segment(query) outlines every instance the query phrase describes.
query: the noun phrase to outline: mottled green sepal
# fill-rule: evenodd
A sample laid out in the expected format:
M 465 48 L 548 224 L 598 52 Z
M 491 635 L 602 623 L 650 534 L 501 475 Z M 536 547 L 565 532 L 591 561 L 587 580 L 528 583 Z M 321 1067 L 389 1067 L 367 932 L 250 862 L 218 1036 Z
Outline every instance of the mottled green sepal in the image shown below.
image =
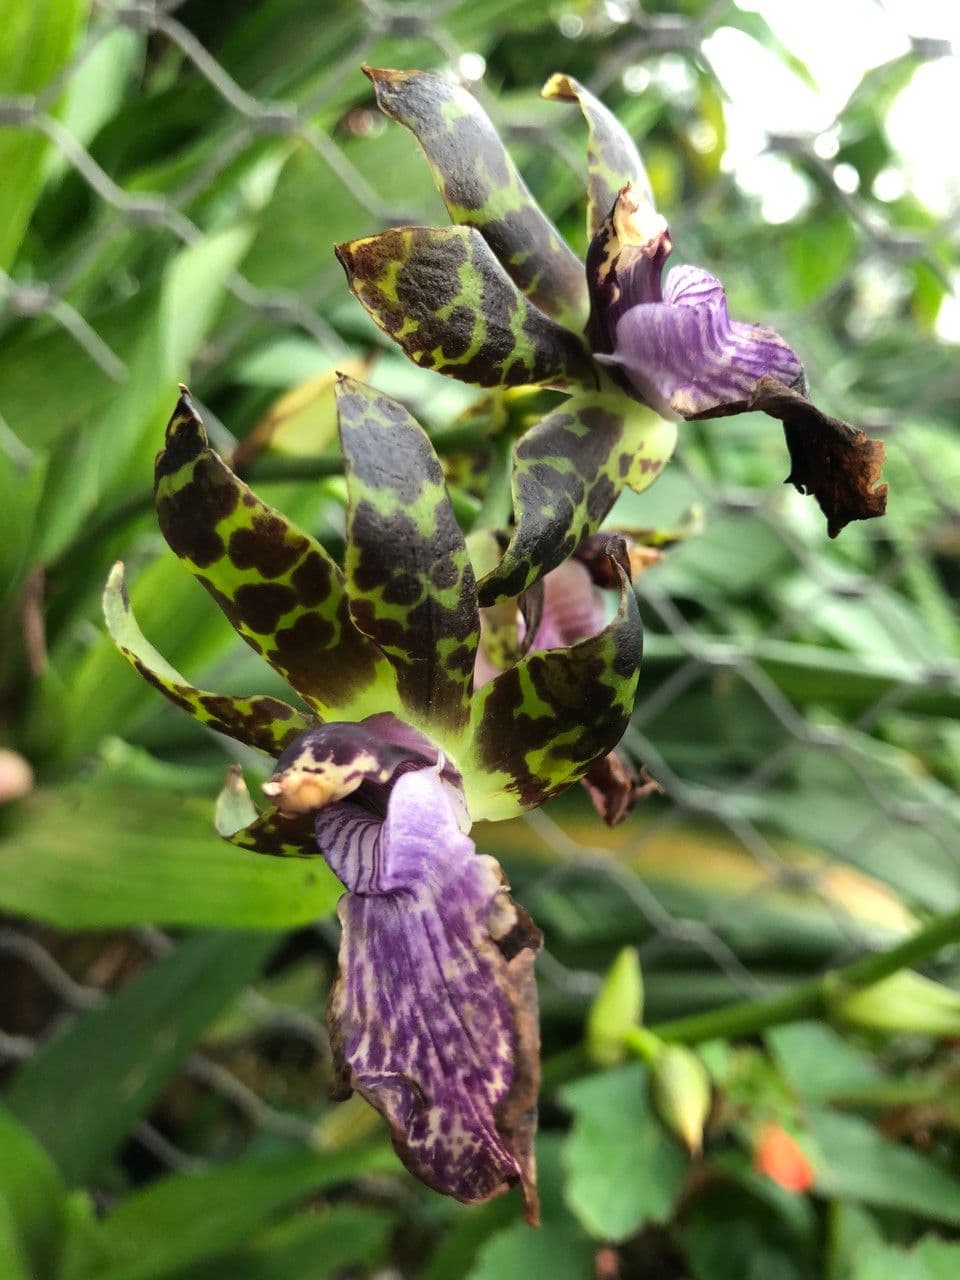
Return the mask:
M 510 279 L 478 230 L 470 226 L 444 228 L 412 227 L 394 229 L 336 246 L 336 253 L 347 274 L 349 286 L 380 328 L 399 344 L 407 356 L 417 364 L 474 385 L 485 387 L 539 385 L 570 389 L 596 386 L 596 372 L 583 341 L 527 300 Z
M 281 701 L 270 697 L 219 695 L 192 687 L 184 679 L 143 636 L 132 611 L 126 587 L 123 563 L 117 562 L 110 573 L 103 595 L 103 612 L 108 632 L 122 655 L 150 683 L 174 703 L 210 729 L 223 733 L 245 744 L 277 756 L 287 744 L 315 724 L 314 720 Z
M 389 664 L 368 638 L 357 631 L 350 619 L 342 572 L 322 546 L 261 501 L 208 446 L 201 420 L 184 390 L 167 429 L 166 446 L 156 461 L 156 502 L 160 528 L 173 551 L 185 561 L 245 641 L 260 654 L 324 717 L 358 715 L 394 708 L 395 685 Z
M 675 449 L 676 425 L 616 393 L 594 393 L 572 398 L 524 434 L 516 445 L 512 483 L 515 524 L 513 535 L 500 564 L 482 579 L 479 588 L 480 605 L 486 607 L 503 598 L 517 596 L 570 556 L 585 537 L 597 530 L 625 485 L 641 492 L 655 480 Z
M 318 857 L 320 853 L 315 834 L 313 814 L 284 815 L 273 809 L 258 813 L 250 797 L 239 765 L 232 765 L 216 803 L 214 825 L 219 835 L 240 848 L 269 856 L 286 857 Z
M 636 692 L 642 648 L 642 626 L 634 593 L 625 568 L 626 553 L 621 539 L 611 538 L 610 546 L 621 588 L 620 608 L 614 620 L 598 634 L 570 648 L 534 651 L 486 685 L 474 698 L 473 759 L 463 773 L 469 810 L 473 819 L 505 819 L 540 804 L 563 791 L 617 745 L 627 726 Z
M 629 182 L 653 204 L 653 198 L 649 180 L 642 160 L 633 141 L 617 118 L 591 93 L 574 78 L 563 74 L 553 74 L 541 91 L 544 98 L 578 104 L 589 127 L 588 157 L 589 174 L 587 231 L 591 237 L 596 234 L 611 210 L 619 192 Z
M 364 68 L 376 91 L 378 106 L 414 134 L 426 154 L 435 182 L 454 223 L 477 228 L 516 285 L 544 311 L 578 332 L 583 327 L 587 304 L 583 267 L 529 192 L 489 118 L 470 92 L 438 74 L 425 72 Z
M 455 731 L 467 723 L 479 629 L 476 583 L 466 545 L 449 501 L 440 464 L 426 434 L 401 405 L 360 382 L 341 376 L 337 393 L 340 433 L 348 491 L 346 568 L 352 617 L 357 627 L 374 641 L 395 666 L 400 697 L 407 714 L 420 724 Z

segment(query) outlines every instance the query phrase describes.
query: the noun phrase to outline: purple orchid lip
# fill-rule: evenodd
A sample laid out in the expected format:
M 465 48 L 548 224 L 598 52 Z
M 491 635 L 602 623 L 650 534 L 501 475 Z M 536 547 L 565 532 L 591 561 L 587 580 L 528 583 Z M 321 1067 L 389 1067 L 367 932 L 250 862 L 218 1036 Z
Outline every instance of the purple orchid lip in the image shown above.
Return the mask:
M 609 218 L 595 238 L 588 264 L 594 307 L 590 325 L 597 340 L 596 361 L 617 370 L 630 393 L 665 417 L 676 420 L 747 408 L 761 377 L 770 376 L 789 386 L 801 384 L 803 372 L 800 360 L 778 334 L 766 327 L 731 320 L 722 283 L 702 268 L 691 266 L 673 267 L 661 282 L 663 267 L 673 247 L 666 222 L 645 197 L 638 197 L 629 185 L 622 189 Z
M 456 799 L 436 764 L 399 774 L 392 786 L 383 818 L 351 799 L 328 805 L 316 814 L 316 834 L 327 862 L 349 890 L 338 907 L 343 928 L 339 972 L 328 1013 L 339 1097 L 356 1090 L 387 1118 L 396 1152 L 411 1172 L 436 1189 L 465 1203 L 478 1203 L 521 1184 L 528 1221 L 537 1221 L 536 1177 L 532 1148 L 539 1074 L 539 1052 L 533 960 L 541 937 L 524 912 L 512 901 L 496 860 L 479 854 L 459 824 Z

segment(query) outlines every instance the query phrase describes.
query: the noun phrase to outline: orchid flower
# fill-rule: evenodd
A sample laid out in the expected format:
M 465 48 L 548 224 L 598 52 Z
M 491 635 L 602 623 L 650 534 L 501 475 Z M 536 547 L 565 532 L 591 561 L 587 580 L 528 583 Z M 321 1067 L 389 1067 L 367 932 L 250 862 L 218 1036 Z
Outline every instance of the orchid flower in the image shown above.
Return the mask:
M 412 131 L 426 154 L 435 182 L 455 225 L 447 228 L 400 227 L 337 246 L 352 291 L 381 328 L 419 365 L 481 387 L 547 386 L 571 393 L 568 401 L 525 433 L 516 447 L 513 478 L 515 529 L 501 562 L 480 581 L 481 605 L 518 594 L 569 557 L 582 538 L 597 530 L 624 485 L 640 492 L 656 479 L 676 445 L 676 420 L 760 409 L 783 421 L 792 464 L 789 482 L 817 497 L 832 537 L 849 521 L 883 514 L 887 488 L 878 486 L 883 444 L 822 413 L 805 398 L 802 363 L 787 343 L 770 329 L 730 320 L 722 284 L 700 267 L 675 267 L 661 285 L 661 272 L 673 245 L 665 221 L 656 211 L 644 165 L 630 136 L 603 104 L 570 76 L 553 75 L 542 92 L 549 99 L 578 103 L 589 125 L 589 251 L 582 265 L 534 200 L 484 111 L 468 91 L 435 73 L 366 68 L 382 111 Z
M 581 639 L 527 652 L 475 691 L 474 673 L 480 630 L 476 577 L 430 440 L 401 405 L 352 380 L 340 378 L 338 416 L 346 479 L 346 553 L 342 569 L 320 544 L 261 501 L 208 446 L 202 423 L 184 388 L 156 463 L 156 503 L 162 534 L 244 638 L 299 694 L 300 707 L 269 697 L 232 697 L 195 689 L 144 639 L 130 610 L 121 563 L 114 567 L 103 597 L 107 626 L 122 655 L 155 687 L 202 723 L 276 759 L 265 793 L 273 805 L 258 814 L 235 768 L 218 805 L 217 830 L 241 848 L 278 856 L 321 856 L 345 886 L 338 978 L 327 1010 L 338 1093 L 358 1092 L 386 1117 L 400 1159 L 425 1183 L 468 1204 L 521 1184 L 529 1220 L 538 1214 L 532 1147 L 539 1069 L 534 960 L 541 935 L 510 893 L 495 859 L 477 853 L 469 832 L 474 820 L 510 818 L 561 792 L 609 754 L 624 733 L 636 691 L 642 632 L 622 545 L 607 539 L 608 570 L 621 588 L 617 616 Z

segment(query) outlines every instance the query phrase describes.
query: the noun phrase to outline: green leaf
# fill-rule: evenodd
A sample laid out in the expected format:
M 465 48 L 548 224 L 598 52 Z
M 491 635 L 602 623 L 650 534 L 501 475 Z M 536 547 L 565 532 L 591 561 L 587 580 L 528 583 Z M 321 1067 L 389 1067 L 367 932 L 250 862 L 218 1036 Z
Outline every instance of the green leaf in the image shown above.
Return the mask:
M 820 1101 L 853 1093 L 881 1082 L 882 1074 L 871 1059 L 853 1047 L 836 1032 L 822 1023 L 807 1021 L 771 1029 L 765 1035 L 766 1042 L 779 1069 L 787 1083 L 803 1097 Z
M 75 434 L 70 443 L 53 454 L 46 488 L 42 547 L 44 559 L 56 559 L 79 532 L 90 515 L 109 494 L 119 501 L 126 497 L 131 480 L 140 486 L 155 454 L 157 437 L 167 416 L 170 400 L 212 325 L 223 300 L 227 284 L 249 244 L 250 232 L 236 227 L 197 241 L 173 255 L 164 272 L 159 293 L 145 299 L 141 320 L 133 321 L 141 330 L 120 388 L 108 401 L 104 412 Z
M 53 81 L 70 56 L 87 13 L 87 0 L 40 0 L 26 5 L 20 0 L 0 0 L 0 83 L 4 94 L 29 96 Z M 44 133 L 26 124 L 0 128 L 0 171 L 4 176 L 0 192 L 0 270 L 6 271 L 13 264 L 42 186 L 45 162 L 51 145 Z
M 597 380 L 593 363 L 581 339 L 546 316 L 517 289 L 477 229 L 456 225 L 448 228 L 414 227 L 398 228 L 336 246 L 336 253 L 347 274 L 349 286 L 377 324 L 418 365 L 482 387 L 540 385 L 561 388 L 594 388 Z
M 778 1209 L 775 1200 L 750 1193 L 743 1186 L 723 1183 L 705 1187 L 683 1211 L 679 1239 L 693 1280 L 820 1280 L 813 1233 L 805 1234 L 798 1230 L 798 1224 Z
M 561 1102 L 575 1113 L 574 1125 L 566 1147 L 567 1180 L 566 1201 L 589 1233 L 599 1239 L 619 1242 L 630 1238 L 647 1222 L 666 1222 L 686 1173 L 686 1162 L 678 1149 L 665 1137 L 648 1104 L 646 1069 L 637 1064 L 583 1079 L 560 1090 Z
M 23 1265 L 23 1276 L 36 1280 L 53 1280 L 61 1250 L 64 1227 L 65 1193 L 58 1174 L 46 1153 L 29 1132 L 0 1106 L 0 1275 L 12 1277 L 19 1274 L 12 1270 L 14 1257 Z
M 625 485 L 640 493 L 655 481 L 673 452 L 677 437 L 676 425 L 616 393 L 591 393 L 572 398 L 525 433 L 516 445 L 512 482 L 515 529 L 501 563 L 480 581 L 480 604 L 487 607 L 502 598 L 518 595 L 567 558 L 587 535 L 597 530 Z
M 576 331 L 581 329 L 586 318 L 587 300 L 583 267 L 536 203 L 505 149 L 491 121 L 471 93 L 442 76 L 428 72 L 364 68 L 373 83 L 380 109 L 413 132 L 425 152 L 437 187 L 454 222 L 478 229 L 516 286 L 542 310 Z
M 351 622 L 342 572 L 321 545 L 257 498 L 210 448 L 200 419 L 184 390 L 168 426 L 165 446 L 156 463 L 156 499 L 159 522 L 167 542 L 215 599 L 235 629 L 320 715 L 353 719 L 396 707 L 394 672 L 380 651 Z
M 590 237 L 596 234 L 612 209 L 618 193 L 628 182 L 653 204 L 651 187 L 643 162 L 630 135 L 613 114 L 601 102 L 573 77 L 555 73 L 547 82 L 542 91 L 543 98 L 578 104 L 588 125 L 589 133 L 588 158 L 589 172 L 587 229 Z
M 174 703 L 207 727 L 226 734 L 245 744 L 277 756 L 288 742 L 309 728 L 315 721 L 284 702 L 268 697 L 219 695 L 193 688 L 183 678 L 142 635 L 132 611 L 126 589 L 123 565 L 119 561 L 112 570 L 103 594 L 103 611 L 107 628 L 119 651 L 142 676 Z
M 253 1157 L 190 1174 L 169 1176 L 126 1198 L 100 1225 L 93 1239 L 105 1261 L 95 1280 L 157 1280 L 187 1267 L 203 1266 L 206 1280 L 208 1261 L 233 1254 L 238 1245 L 287 1204 L 370 1172 L 398 1169 L 397 1159 L 387 1147 L 376 1147 L 327 1152 L 298 1149 L 269 1157 Z M 245 1260 L 248 1274 L 260 1277 L 265 1273 L 254 1270 L 258 1261 L 284 1263 L 303 1255 L 310 1242 L 323 1244 L 338 1224 L 336 1217 L 324 1233 L 302 1229 L 283 1245 L 283 1233 L 237 1256 L 238 1270 L 233 1272 L 225 1261 L 222 1274 L 240 1277 Z M 362 1257 L 370 1242 L 340 1242 L 340 1252 Z M 325 1274 L 314 1270 L 324 1262 L 322 1253 L 316 1254 L 306 1274 Z M 338 1222 L 341 1229 L 351 1227 L 350 1213 Z M 265 1274 L 289 1275 L 289 1271 L 267 1270 Z M 364 1224 L 355 1217 L 352 1226 L 362 1231 Z
M 808 1121 L 814 1145 L 812 1152 L 817 1190 L 825 1195 L 858 1201 L 871 1206 L 906 1210 L 932 1220 L 960 1227 L 960 1181 L 942 1169 L 931 1159 L 885 1138 L 870 1123 L 855 1116 L 829 1111 L 810 1111 Z
M 429 730 L 435 726 L 456 737 L 468 720 L 479 629 L 476 583 L 466 544 L 451 507 L 439 461 L 426 434 L 399 403 L 351 379 L 342 376 L 336 393 L 348 495 L 346 571 L 351 615 L 356 626 L 384 652 L 395 668 L 400 699 L 415 719 Z
M 387 1211 L 344 1204 L 323 1211 L 299 1214 L 261 1232 L 242 1249 L 219 1258 L 209 1258 L 177 1273 L 176 1280 L 304 1280 L 342 1274 L 342 1269 L 349 1266 L 371 1268 L 384 1261 L 394 1218 Z
M 621 598 L 617 616 L 600 633 L 571 647 L 532 652 L 484 686 L 473 699 L 473 760 L 462 761 L 469 812 L 475 820 L 509 818 L 560 793 L 617 745 L 628 724 L 637 687 L 642 646 L 642 627 L 632 586 L 618 560 L 610 556 L 620 578 Z
M 571 1227 L 563 1224 L 546 1223 L 536 1232 L 520 1223 L 494 1235 L 480 1251 L 476 1262 L 468 1274 L 470 1280 L 529 1280 L 533 1277 L 548 1277 L 552 1280 L 581 1280 L 593 1274 L 594 1246 Z
M 153 924 L 274 930 L 304 924 L 330 913 L 343 889 L 319 858 L 308 864 L 249 856 L 225 843 L 211 831 L 212 805 L 207 801 L 101 780 L 96 783 L 41 790 L 18 806 L 15 821 L 4 842 L 0 908 L 69 929 L 120 927 Z
M 239 991 L 255 977 L 276 941 L 268 935 L 211 933 L 191 938 L 131 981 L 103 1007 L 87 1011 L 18 1071 L 5 1098 L 13 1114 L 37 1136 L 69 1184 L 84 1183 L 95 1177 L 138 1119 L 149 1110 L 166 1081 L 174 1074 L 204 1029 Z
M 914 1280 L 955 1280 L 960 1271 L 960 1244 L 944 1241 L 931 1236 L 924 1239 L 909 1251 L 877 1243 L 871 1244 L 857 1253 L 850 1275 L 850 1280 Z

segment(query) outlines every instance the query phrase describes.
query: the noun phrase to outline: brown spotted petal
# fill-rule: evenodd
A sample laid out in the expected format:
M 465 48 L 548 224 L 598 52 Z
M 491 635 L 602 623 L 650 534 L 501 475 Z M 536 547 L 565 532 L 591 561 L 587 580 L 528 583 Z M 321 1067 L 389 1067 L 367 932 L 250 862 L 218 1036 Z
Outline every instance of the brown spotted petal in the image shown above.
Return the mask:
M 280 700 L 265 696 L 222 695 L 194 688 L 162 656 L 141 632 L 131 608 L 122 562 L 117 562 L 112 569 L 103 593 L 102 606 L 108 633 L 122 656 L 151 684 L 175 704 L 208 728 L 227 735 L 238 741 L 276 756 L 292 739 L 310 727 L 313 719 Z
M 406 410 L 394 400 L 344 376 L 337 387 L 338 415 L 347 486 L 347 547 L 345 564 L 351 615 L 356 627 L 378 645 L 395 669 L 399 694 L 408 718 L 455 740 L 467 722 L 479 628 L 476 582 L 467 549 L 448 496 L 441 467 L 429 438 Z
M 400 227 L 336 246 L 336 253 L 344 268 L 350 288 L 380 328 L 397 342 L 414 364 L 483 388 L 534 385 L 571 389 L 597 386 L 597 373 L 581 338 L 549 317 L 516 287 L 479 231 L 469 226 L 440 227 Z
M 595 235 L 610 212 L 619 192 L 625 185 L 630 184 L 652 202 L 652 192 L 643 162 L 631 137 L 610 110 L 573 77 L 554 73 L 541 91 L 544 98 L 578 104 L 588 125 L 589 133 L 588 157 L 589 173 L 588 235 Z
M 482 1202 L 520 1184 L 529 1221 L 537 1221 L 537 1195 L 532 1143 L 539 1076 L 537 1013 L 532 961 L 542 939 L 528 917 L 512 900 L 495 859 L 477 855 L 472 840 L 461 831 L 454 797 L 433 766 L 404 773 L 394 782 L 384 819 L 348 799 L 318 812 L 315 831 L 326 860 L 348 889 L 338 908 L 343 928 L 338 979 L 331 997 L 328 1017 L 339 1097 L 355 1089 L 386 1117 L 396 1150 L 408 1169 L 430 1186 L 467 1204 Z
M 158 520 L 167 542 L 211 594 L 241 637 L 322 715 L 337 714 L 354 717 L 398 707 L 393 670 L 377 647 L 352 624 L 342 572 L 321 545 L 260 500 L 208 446 L 202 423 L 184 388 L 167 428 L 165 447 L 156 460 L 155 487 Z
M 851 521 L 882 516 L 886 511 L 887 485 L 880 481 L 885 452 L 884 443 L 841 421 L 825 415 L 802 394 L 770 377 L 764 377 L 758 383 L 750 405 L 782 421 L 792 466 L 788 480 L 799 492 L 813 494 L 827 519 L 829 537 L 835 537 Z
M 582 266 L 536 203 L 504 147 L 491 121 L 470 92 L 436 73 L 363 68 L 372 81 L 381 110 L 410 130 L 424 149 L 437 187 L 454 222 L 477 228 L 514 282 L 539 308 L 575 330 L 582 328 L 587 302 Z
M 510 818 L 562 792 L 616 746 L 627 727 L 636 691 L 642 647 L 642 628 L 637 603 L 625 568 L 626 550 L 621 539 L 610 539 L 609 552 L 615 559 L 621 594 L 619 612 L 605 628 L 569 647 L 534 650 L 481 688 L 474 698 L 472 756 L 461 760 L 468 806 L 474 820 Z

